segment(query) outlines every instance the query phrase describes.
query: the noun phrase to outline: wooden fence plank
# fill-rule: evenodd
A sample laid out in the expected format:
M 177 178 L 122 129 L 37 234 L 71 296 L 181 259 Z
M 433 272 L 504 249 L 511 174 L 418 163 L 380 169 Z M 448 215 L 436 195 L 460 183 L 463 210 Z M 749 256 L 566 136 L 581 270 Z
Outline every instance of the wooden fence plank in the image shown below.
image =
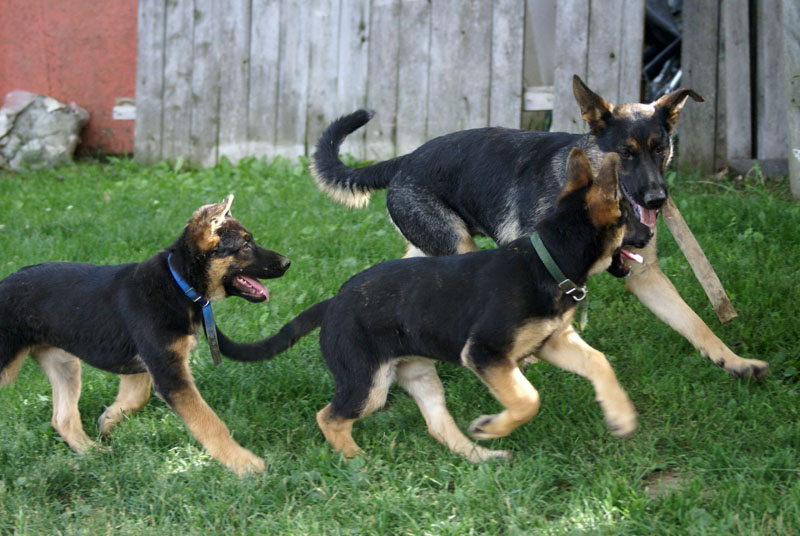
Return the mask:
M 338 76 L 338 36 L 341 5 L 339 1 L 321 0 L 312 0 L 309 24 L 313 38 L 310 43 L 308 102 L 307 117 L 306 142 L 309 154 L 313 154 L 315 144 L 325 127 L 334 119 L 353 110 L 349 110 L 340 105 L 337 98 Z
M 715 164 L 716 133 L 717 74 L 719 5 L 718 0 L 707 2 L 686 2 L 683 7 L 683 35 L 688 37 L 682 40 L 682 65 L 683 75 L 682 86 L 694 89 L 705 98 L 705 102 L 697 105 L 688 105 L 683 108 L 678 128 L 679 136 L 678 162 L 682 166 L 711 170 Z
M 250 0 L 229 0 L 219 14 L 219 26 L 218 39 L 222 45 L 219 49 L 220 87 L 219 106 L 219 157 L 225 156 L 235 162 L 249 153 L 246 142 L 248 122 L 250 39 Z
M 428 138 L 455 131 L 486 125 L 488 121 L 488 98 L 490 82 L 492 3 L 475 0 L 468 2 L 452 0 L 442 0 L 433 3 L 432 12 L 431 57 L 428 108 Z
M 604 2 L 602 8 L 598 9 L 598 2 L 592 2 L 591 17 L 589 21 L 587 68 L 587 74 L 584 80 L 588 87 L 608 101 L 619 105 L 618 95 L 620 74 L 620 49 L 623 26 L 628 23 L 627 17 L 623 12 L 623 0 L 614 0 L 609 2 Z
M 723 2 L 721 6 L 722 28 L 724 43 L 724 71 L 719 74 L 725 79 L 724 92 L 726 116 L 725 129 L 727 159 L 748 159 L 752 157 L 752 149 L 750 63 L 749 15 L 748 2 L 743 0 Z
M 366 106 L 366 96 L 369 54 L 370 18 L 370 0 L 350 0 L 343 3 L 340 16 L 337 100 L 341 108 L 349 112 Z M 365 129 L 361 129 L 346 138 L 342 145 L 341 152 L 351 154 L 359 159 L 364 159 L 366 154 L 365 147 Z
M 795 198 L 800 199 L 800 4 L 794 0 L 782 0 L 783 41 L 783 51 L 787 113 L 787 129 L 789 141 L 789 166 L 791 190 Z
M 522 73 L 523 67 L 524 29 L 524 0 L 497 0 L 493 3 L 492 24 L 490 95 L 488 125 L 510 127 L 519 129 L 521 121 L 523 86 Z
M 580 110 L 574 99 L 572 88 L 573 75 L 577 74 L 585 80 L 587 73 L 587 48 L 589 41 L 589 0 L 564 0 L 557 4 L 555 26 L 560 30 L 556 32 L 556 64 L 554 76 L 554 100 L 553 117 L 551 130 L 578 133 L 585 132 L 585 124 L 581 117 Z
M 190 138 L 192 110 L 193 33 L 187 30 L 193 28 L 194 15 L 192 2 L 175 2 L 167 1 L 166 6 L 166 40 L 164 50 L 164 71 L 165 75 L 163 98 L 163 138 L 161 158 L 191 157 L 191 142 Z
M 400 33 L 402 37 L 399 44 L 396 123 L 397 127 L 396 144 L 396 154 L 407 154 L 427 140 L 427 110 L 429 79 L 431 25 L 432 7 L 428 0 L 406 0 L 401 3 L 400 20 Z M 386 110 L 376 110 L 377 114 L 392 113 Z
M 165 0 L 140 0 L 138 8 L 138 34 L 136 92 L 137 113 L 135 125 L 135 134 L 134 149 L 137 161 L 144 163 L 151 163 L 161 159 L 163 94 L 165 11 L 166 12 Z
M 395 140 L 398 78 L 398 57 L 400 45 L 400 26 L 399 22 L 400 0 L 373 0 L 370 13 L 370 24 L 367 100 L 367 106 L 377 112 L 366 128 L 366 158 L 370 160 L 383 159 L 394 156 L 396 152 Z
M 309 11 L 308 3 L 303 0 L 284 0 L 281 7 L 280 42 L 280 53 L 278 89 L 276 140 L 276 150 L 286 157 L 294 159 L 305 153 L 306 109 L 307 111 L 310 37 L 309 27 L 301 22 L 308 21 Z
M 776 0 L 756 0 L 757 43 L 756 58 L 756 113 L 757 117 L 756 148 L 756 158 L 761 159 L 785 158 L 788 150 L 786 123 L 786 97 L 784 81 L 784 67 L 782 41 L 782 25 L 780 9 L 776 9 Z
M 222 46 L 218 37 L 218 14 L 216 8 L 221 6 L 213 0 L 195 0 L 194 11 L 194 35 L 192 79 L 192 112 L 190 137 L 192 160 L 201 165 L 214 165 L 217 159 L 219 124 L 219 89 L 220 79 L 218 47 Z
M 645 0 L 624 0 L 620 17 L 624 22 L 621 30 L 618 88 L 616 98 L 618 103 L 640 102 L 642 96 L 641 88 L 644 39 Z
M 278 109 L 278 78 L 280 58 L 279 54 L 281 10 L 281 0 L 252 0 L 251 11 L 252 15 L 251 28 L 249 72 L 247 135 L 246 141 L 250 155 L 274 157 L 276 144 L 276 129 Z

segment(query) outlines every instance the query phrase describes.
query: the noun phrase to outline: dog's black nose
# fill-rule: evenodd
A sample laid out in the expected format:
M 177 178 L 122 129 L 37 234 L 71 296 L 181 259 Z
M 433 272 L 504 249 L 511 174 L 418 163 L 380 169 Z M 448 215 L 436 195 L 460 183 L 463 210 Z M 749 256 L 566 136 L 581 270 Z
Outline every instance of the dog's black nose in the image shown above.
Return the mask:
M 661 208 L 666 201 L 667 197 L 666 191 L 662 189 L 648 191 L 644 194 L 643 199 L 645 208 L 652 210 L 656 209 Z
M 281 267 L 283 270 L 287 270 L 290 267 L 291 263 L 290 259 L 283 257 L 281 261 Z

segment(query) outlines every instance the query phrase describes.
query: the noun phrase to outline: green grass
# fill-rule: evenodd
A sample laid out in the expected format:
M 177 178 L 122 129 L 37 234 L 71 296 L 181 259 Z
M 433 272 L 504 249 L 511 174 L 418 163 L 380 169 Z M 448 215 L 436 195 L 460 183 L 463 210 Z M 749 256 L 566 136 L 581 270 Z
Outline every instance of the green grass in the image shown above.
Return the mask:
M 229 361 L 214 369 L 203 336 L 191 362 L 199 389 L 240 443 L 265 458 L 270 467 L 264 474 L 241 480 L 212 460 L 188 434 L 181 420 L 157 398 L 114 431 L 106 450 L 80 457 L 72 453 L 50 426 L 50 386 L 35 363 L 27 359 L 16 382 L 0 390 L 0 533 L 37 534 L 661 534 L 800 534 L 800 431 L 798 286 L 800 205 L 788 198 L 786 181 L 712 179 L 669 173 L 673 195 L 719 275 L 741 317 L 722 327 L 678 248 L 664 226 L 659 231 L 662 267 L 688 302 L 739 355 L 769 360 L 773 370 L 763 383 L 734 379 L 703 359 L 686 341 L 659 322 L 624 290 L 624 283 L 604 273 L 590 281 L 589 326 L 582 334 L 589 343 L 606 353 L 640 413 L 640 427 L 630 439 L 617 440 L 606 431 L 589 382 L 548 365 L 529 366 L 526 375 L 542 394 L 543 408 L 535 420 L 489 446 L 513 450 L 514 462 L 471 465 L 432 440 L 412 399 L 393 389 L 385 410 L 357 423 L 353 434 L 368 456 L 348 463 L 332 452 L 316 426 L 314 415 L 332 396 L 333 383 L 321 359 L 315 333 L 270 363 L 242 364 Z M 166 164 L 145 168 L 121 159 L 104 165 L 91 162 L 23 174 L 0 173 L 0 278 L 27 264 L 53 260 L 117 263 L 144 259 L 174 240 L 195 208 L 235 192 L 233 214 L 253 232 L 260 244 L 289 256 L 294 263 L 284 278 L 268 282 L 272 301 L 256 305 L 233 299 L 215 305 L 216 319 L 229 335 L 244 341 L 268 335 L 313 302 L 331 295 L 349 276 L 379 261 L 401 256 L 405 246 L 385 214 L 385 195 L 376 195 L 366 209 L 354 211 L 335 204 L 317 190 L 302 164 L 251 160 L 205 170 L 175 169 Z M 468 370 L 441 366 L 450 410 L 463 429 L 478 414 L 496 411 L 499 405 Z M 95 420 L 116 395 L 115 376 L 86 367 L 80 408 L 87 434 L 97 434 Z

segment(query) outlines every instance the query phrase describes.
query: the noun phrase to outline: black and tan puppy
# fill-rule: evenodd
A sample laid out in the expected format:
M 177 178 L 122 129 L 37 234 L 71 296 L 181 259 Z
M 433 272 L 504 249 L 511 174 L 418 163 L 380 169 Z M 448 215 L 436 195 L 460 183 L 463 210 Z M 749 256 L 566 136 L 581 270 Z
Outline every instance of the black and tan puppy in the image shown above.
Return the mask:
M 332 447 L 350 457 L 360 452 L 350 433 L 354 422 L 384 405 L 389 387 L 396 379 L 416 400 L 432 435 L 455 452 L 474 462 L 511 454 L 477 446 L 461 433 L 445 406 L 444 391 L 434 367 L 436 360 L 463 365 L 475 372 L 505 408 L 500 414 L 477 417 L 468 430 L 476 440 L 505 436 L 538 413 L 539 395 L 520 370 L 520 362 L 533 356 L 590 379 L 613 434 L 623 436 L 631 433 L 636 427 L 636 412 L 603 354 L 587 345 L 571 327 L 578 296 L 589 275 L 605 270 L 621 255 L 634 258 L 620 246 L 644 247 L 652 234 L 647 226 L 639 222 L 619 188 L 617 176 L 619 160 L 616 154 L 608 155 L 594 181 L 589 161 L 581 149 L 573 149 L 568 159 L 567 181 L 552 211 L 535 229 L 559 270 L 575 284 L 575 294 L 546 266 L 529 235 L 493 250 L 441 257 L 421 257 L 388 261 L 361 272 L 345 283 L 335 297 L 312 306 L 270 338 L 243 346 L 221 336 L 221 349 L 230 358 L 249 361 L 269 358 L 288 347 L 319 325 L 321 351 L 337 385 L 332 402 L 317 414 L 318 423 Z
M 570 150 L 577 146 L 586 152 L 596 173 L 606 153 L 615 152 L 621 157 L 619 176 L 622 190 L 642 221 L 655 229 L 657 212 L 669 197 L 664 172 L 673 155 L 672 138 L 682 107 L 689 98 L 702 102 L 700 95 L 689 89 L 677 90 L 649 104 L 637 103 L 614 105 L 595 94 L 575 75 L 573 82 L 574 96 L 590 129 L 589 133 L 537 132 L 500 128 L 481 128 L 451 133 L 429 141 L 411 153 L 363 167 L 349 168 L 338 159 L 338 149 L 345 137 L 368 122 L 372 114 L 363 109 L 331 123 L 319 139 L 311 169 L 319 186 L 337 201 L 356 207 L 367 203 L 371 192 L 387 187 L 387 206 L 391 219 L 410 245 L 407 255 L 447 255 L 475 250 L 473 235 L 486 235 L 501 245 L 529 234 L 552 209 L 566 180 L 565 165 Z M 673 285 L 658 267 L 655 237 L 641 253 L 647 262 L 633 267 L 625 285 L 660 318 L 688 339 L 705 357 L 735 376 L 762 377 L 770 368 L 764 361 L 743 358 L 733 353 L 682 299 Z
M 290 264 L 286 257 L 258 246 L 248 231 L 230 214 L 231 195 L 224 202 L 200 207 L 188 222 L 181 236 L 170 246 L 141 263 L 105 266 L 65 262 L 52 262 L 25 267 L 0 281 L 0 387 L 15 380 L 24 357 L 29 353 L 43 368 L 52 386 L 53 402 L 52 425 L 74 451 L 81 453 L 96 445 L 83 431 L 78 408 L 81 385 L 81 359 L 94 367 L 121 375 L 118 398 L 98 419 L 100 434 L 107 435 L 123 416 L 139 410 L 150 398 L 151 380 L 157 394 L 179 414 L 192 434 L 214 458 L 239 474 L 264 470 L 264 461 L 234 441 L 228 430 L 198 393 L 189 366 L 189 354 L 196 344 L 196 334 L 202 322 L 201 302 L 193 302 L 179 287 L 168 266 L 168 259 L 176 273 L 208 301 L 235 295 L 257 303 L 268 298 L 266 289 L 257 279 L 281 277 Z

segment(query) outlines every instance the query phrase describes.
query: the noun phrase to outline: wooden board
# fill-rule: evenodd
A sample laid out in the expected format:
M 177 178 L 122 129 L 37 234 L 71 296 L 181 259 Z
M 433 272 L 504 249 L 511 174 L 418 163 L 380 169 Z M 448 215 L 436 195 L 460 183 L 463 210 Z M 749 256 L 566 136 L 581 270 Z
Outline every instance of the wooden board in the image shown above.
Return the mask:
M 726 113 L 725 132 L 727 143 L 727 159 L 749 159 L 752 155 L 752 127 L 751 108 L 749 14 L 748 2 L 722 2 L 722 26 L 725 54 L 724 71 L 719 74 L 725 79 L 725 88 L 724 92 Z
M 794 197 L 800 199 L 800 4 L 794 0 L 782 0 L 783 42 L 784 48 L 783 55 L 784 61 L 785 85 L 787 108 L 787 127 L 789 143 L 789 169 L 791 188 Z
M 222 7 L 214 0 L 194 0 L 193 59 L 191 85 L 191 104 L 192 108 L 190 138 L 192 161 L 200 165 L 214 165 L 217 161 L 219 122 L 220 74 L 218 56 L 221 45 L 218 34 L 218 11 Z
M 271 158 L 275 156 L 278 105 L 279 45 L 281 13 L 281 0 L 252 0 L 251 10 L 249 78 L 247 135 L 246 141 L 249 154 L 259 157 L 264 156 Z
M 191 156 L 191 144 L 190 140 L 192 105 L 192 86 L 191 82 L 193 59 L 193 47 L 192 32 L 187 32 L 185 28 L 193 28 L 193 4 L 186 2 L 166 2 L 166 35 L 164 72 L 169 74 L 164 79 L 163 108 L 163 129 L 162 158 L 176 159 L 180 157 L 187 158 Z
M 310 4 L 309 23 L 312 37 L 309 47 L 309 70 L 306 144 L 309 155 L 313 155 L 315 145 L 324 128 L 333 120 L 351 111 L 340 105 L 337 99 L 339 47 L 331 44 L 338 42 L 340 10 L 340 3 L 327 0 L 311 0 Z
M 350 0 L 342 3 L 342 10 L 340 17 L 338 48 L 339 52 L 338 63 L 338 76 L 337 101 L 343 112 L 347 113 L 366 106 L 366 97 L 370 40 L 370 0 Z M 352 155 L 359 159 L 365 159 L 365 149 L 366 129 L 362 128 L 347 137 L 340 151 Z
M 585 82 L 587 73 L 587 55 L 589 40 L 589 0 L 564 0 L 557 4 L 555 26 L 560 30 L 556 32 L 556 66 L 554 76 L 554 104 L 551 130 L 558 132 L 582 133 L 586 131 L 585 124 L 581 117 L 580 109 L 574 98 L 572 87 L 573 75 L 578 74 Z
M 398 64 L 397 108 L 396 121 L 397 127 L 396 144 L 396 154 L 401 155 L 410 152 L 428 139 L 427 114 L 429 77 L 432 5 L 428 0 L 408 0 L 401 3 L 400 20 L 400 34 L 402 38 L 399 43 Z M 376 114 L 391 113 L 384 110 L 376 110 Z
M 224 45 L 218 48 L 218 56 L 220 75 L 218 157 L 225 156 L 235 162 L 250 153 L 246 142 L 248 125 L 250 38 L 250 0 L 228 0 L 218 16 L 218 40 Z
M 683 7 L 683 35 L 681 56 L 683 75 L 682 86 L 694 90 L 704 97 L 705 102 L 688 104 L 682 110 L 678 129 L 680 140 L 678 155 L 678 165 L 708 171 L 714 169 L 717 132 L 716 112 L 717 94 L 717 78 L 719 6 L 717 0 L 707 2 L 686 2 Z
M 370 26 L 367 97 L 366 106 L 377 113 L 365 128 L 365 137 L 366 159 L 371 160 L 379 160 L 395 156 L 396 152 L 395 142 L 398 77 L 398 57 L 400 45 L 400 15 L 401 3 L 395 0 L 373 0 L 370 13 Z
M 309 16 L 309 4 L 303 0 L 282 0 L 281 15 L 278 73 L 278 87 L 276 137 L 276 151 L 288 158 L 295 159 L 299 156 L 305 154 L 306 110 L 307 110 L 310 36 L 310 27 L 305 23 Z
M 721 322 L 726 324 L 738 316 L 719 279 L 697 241 L 671 198 L 669 198 L 661 211 L 662 216 L 666 224 L 688 261 L 694 273 L 712 304 Z
M 519 128 L 521 123 L 523 84 L 522 78 L 524 38 L 524 0 L 494 0 L 492 18 L 490 92 L 488 122 L 489 126 L 502 126 L 510 128 Z
M 756 73 L 756 159 L 786 158 L 788 150 L 786 120 L 787 111 L 784 78 L 784 65 L 782 39 L 783 29 L 780 9 L 776 9 L 777 0 L 756 0 L 756 22 L 757 28 Z
M 136 120 L 134 130 L 134 148 L 136 160 L 141 163 L 152 163 L 161 159 L 164 67 L 165 0 L 140 0 L 138 8 L 138 32 L 136 94 Z
M 464 129 L 485 126 L 488 121 L 489 88 L 490 84 L 492 4 L 488 2 L 463 2 L 455 0 L 440 0 L 432 4 L 430 79 L 427 110 L 429 138 Z

